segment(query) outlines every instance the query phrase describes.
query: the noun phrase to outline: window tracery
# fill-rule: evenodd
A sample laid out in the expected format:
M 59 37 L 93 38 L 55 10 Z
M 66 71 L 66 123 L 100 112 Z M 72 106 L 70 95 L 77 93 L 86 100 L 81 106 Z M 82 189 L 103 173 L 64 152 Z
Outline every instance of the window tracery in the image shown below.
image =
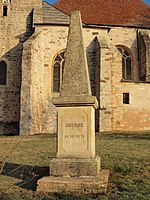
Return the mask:
M 122 79 L 125 80 L 132 80 L 134 79 L 133 70 L 133 61 L 132 56 L 128 49 L 125 47 L 121 46 L 117 46 L 117 48 L 120 53 L 122 57 Z

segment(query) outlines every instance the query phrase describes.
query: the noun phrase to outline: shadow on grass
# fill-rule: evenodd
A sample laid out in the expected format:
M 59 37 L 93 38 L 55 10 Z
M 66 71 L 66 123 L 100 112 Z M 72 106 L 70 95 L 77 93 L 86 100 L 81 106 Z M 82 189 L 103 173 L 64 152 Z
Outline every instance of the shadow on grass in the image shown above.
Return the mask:
M 22 188 L 27 190 L 31 190 L 35 191 L 37 186 L 37 181 L 44 176 L 48 176 L 49 174 L 49 167 L 42 167 L 36 166 L 22 165 L 10 163 L 5 163 L 3 170 L 1 175 L 5 176 L 9 176 L 14 178 L 21 179 L 21 181 L 15 184 L 18 186 Z
M 140 133 L 141 132 L 136 133 L 128 132 L 124 133 L 126 132 L 115 132 L 113 133 L 102 133 L 102 134 L 100 133 L 103 138 L 106 138 L 111 140 L 112 138 L 115 139 L 136 139 L 134 140 L 141 139 L 139 140 L 143 139 L 146 140 L 150 140 L 150 132 Z M 99 135 L 98 133 L 97 135 Z
M 22 180 L 14 185 L 18 186 L 18 187 L 26 190 L 23 191 L 14 193 L 6 193 L 7 189 L 2 193 L 0 193 L 0 199 L 3 200 L 17 200 L 22 199 L 31 200 L 38 200 L 36 199 L 43 200 L 54 200 L 58 199 L 67 200 L 86 200 L 98 198 L 98 199 L 105 200 L 105 194 L 97 193 L 99 194 L 93 194 L 77 193 L 73 194 L 73 193 L 47 193 L 35 193 L 37 192 L 31 193 L 27 193 L 30 191 L 36 191 L 37 183 L 38 179 L 42 178 L 44 176 L 48 176 L 49 174 L 49 167 L 43 167 L 24 165 L 14 164 L 10 163 L 6 163 L 4 167 L 1 175 L 16 178 Z M 28 191 L 24 191 L 29 190 Z

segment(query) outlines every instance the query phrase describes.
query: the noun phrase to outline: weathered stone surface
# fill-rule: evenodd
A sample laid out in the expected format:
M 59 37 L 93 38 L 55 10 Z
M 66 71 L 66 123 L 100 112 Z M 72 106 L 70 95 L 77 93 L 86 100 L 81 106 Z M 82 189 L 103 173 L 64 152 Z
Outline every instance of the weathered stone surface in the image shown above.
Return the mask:
M 96 97 L 94 96 L 84 95 L 86 96 L 82 95 L 84 96 L 61 96 L 58 98 L 53 98 L 53 100 L 52 100 L 54 105 L 57 107 L 68 107 L 73 106 L 71 107 L 76 106 L 93 106 L 96 110 L 98 107 L 98 102 Z
M 93 158 L 95 155 L 95 117 L 94 119 L 95 114 L 95 110 L 92 106 L 88 106 L 80 107 L 81 106 L 75 107 L 76 106 L 72 107 L 59 107 L 58 110 L 58 148 L 57 157 L 60 158 Z
M 86 177 L 82 178 L 66 177 L 55 177 L 49 176 L 51 177 L 45 177 L 39 180 L 38 183 L 37 191 L 44 192 L 56 192 L 75 193 L 79 194 L 86 193 L 106 193 L 108 184 L 108 179 L 109 171 L 107 170 L 103 170 L 101 171 L 100 172 L 99 177 Z
M 61 89 L 61 96 L 67 96 L 86 95 L 91 95 L 91 90 L 90 83 L 89 74 L 84 44 L 83 45 L 82 26 L 81 17 L 79 11 L 73 11 L 71 18 L 70 29 L 68 39 L 66 52 L 65 57 L 64 77 Z
M 21 108 L 20 107 L 20 95 L 21 91 L 22 71 L 22 58 L 23 44 L 33 33 L 33 22 L 37 21 L 38 22 L 42 22 L 42 4 L 41 0 L 25 0 L 23 1 L 17 0 L 13 1 L 0 1 L 0 46 L 1 44 L 0 53 L 0 61 L 4 61 L 7 66 L 7 76 L 6 85 L 0 85 L 0 134 L 19 134 L 20 112 Z M 7 6 L 7 16 L 3 16 L 3 6 Z M 22 98 L 26 98 L 25 96 Z M 34 13 L 33 11 L 34 8 Z
M 91 96 L 90 86 L 90 82 L 89 78 L 88 73 L 87 63 L 85 55 L 85 49 L 83 43 L 82 30 L 80 13 L 78 11 L 74 11 L 71 16 L 71 21 L 68 39 L 66 54 L 66 59 L 64 69 L 65 70 L 64 75 L 61 93 L 60 97 L 53 98 L 53 102 L 58 108 L 58 147 L 57 158 L 95 158 L 95 108 L 97 108 L 97 102 L 96 97 Z M 79 71 L 79 64 L 81 64 Z
M 20 101 L 21 106 L 20 119 L 20 129 L 21 127 L 20 134 L 23 135 L 31 133 L 29 134 L 37 134 L 41 133 L 42 129 L 42 82 L 43 78 L 42 67 L 41 67 L 44 59 L 43 54 L 40 49 L 42 49 L 43 47 L 42 33 L 41 35 L 40 32 L 31 36 L 29 40 L 24 43 L 23 55 L 22 70 L 23 75 L 22 76 L 23 82 L 22 80 L 21 91 L 21 97 Z M 36 68 L 35 66 L 34 68 L 35 64 L 36 62 Z M 36 84 L 31 84 L 34 82 Z
M 89 176 L 93 176 L 97 177 L 99 176 L 100 168 L 100 157 L 97 156 L 97 157 L 90 159 L 61 159 L 55 158 L 50 161 L 50 175 L 53 176 L 61 176 L 66 177 L 64 176 L 76 177 Z
M 143 42 L 142 40 L 143 45 L 140 45 L 141 49 L 140 48 L 141 52 L 141 62 L 143 62 L 144 60 L 145 68 L 145 72 L 146 76 L 145 78 L 147 82 L 150 82 L 150 33 L 149 35 L 147 31 L 140 31 L 141 38 L 143 38 Z
M 76 70 L 74 72 L 75 79 L 71 82 L 75 88 L 68 91 L 69 83 L 67 78 L 73 71 L 73 65 L 78 63 L 72 61 L 72 65 L 68 66 L 68 70 L 63 77 L 67 80 L 63 86 L 63 94 L 61 97 L 53 98 L 53 102 L 58 108 L 58 135 L 57 158 L 50 161 L 50 178 L 46 177 L 38 181 L 38 186 L 37 190 L 45 192 L 85 192 L 89 193 L 98 192 L 106 192 L 108 181 L 108 170 L 104 173 L 99 174 L 100 168 L 100 158 L 95 156 L 95 110 L 98 105 L 96 98 L 90 95 L 89 90 L 86 94 L 82 86 L 90 85 L 89 79 L 83 76 L 86 79 L 78 84 L 78 76 L 80 81 L 80 76 Z M 80 21 L 79 24 L 74 23 L 70 25 L 69 43 L 70 47 L 74 41 L 74 34 L 72 35 L 72 31 L 78 30 L 78 26 L 82 26 Z M 77 11 L 72 14 L 71 18 L 73 22 L 80 19 L 79 13 Z M 81 49 L 84 55 L 84 48 L 82 45 L 78 53 L 78 49 L 75 49 L 73 56 L 84 56 L 79 54 Z M 87 71 L 86 63 L 82 63 L 81 67 L 83 68 L 83 71 Z M 67 57 L 68 61 L 72 59 L 72 52 L 70 55 L 68 51 Z M 77 39 L 77 45 L 80 39 L 82 43 L 82 37 L 80 33 Z M 82 88 L 78 94 L 77 92 L 78 86 Z M 69 46 L 66 51 L 71 50 Z

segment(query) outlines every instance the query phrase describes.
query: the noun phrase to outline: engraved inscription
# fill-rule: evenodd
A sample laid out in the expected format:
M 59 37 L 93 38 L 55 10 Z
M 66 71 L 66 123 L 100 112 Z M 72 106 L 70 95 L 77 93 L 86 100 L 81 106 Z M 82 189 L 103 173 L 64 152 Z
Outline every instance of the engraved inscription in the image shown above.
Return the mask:
M 65 127 L 83 127 L 83 123 L 67 123 L 66 122 Z
M 61 141 L 61 147 L 63 151 L 64 154 L 70 156 L 77 156 L 77 154 L 79 158 L 81 154 L 87 151 L 87 126 L 88 128 L 87 119 L 87 114 L 83 109 L 67 108 L 68 109 L 64 109 L 62 113 L 61 124 L 60 138 L 62 138 Z
M 68 128 L 80 128 L 84 127 L 84 124 L 82 123 L 65 123 L 65 127 Z M 80 134 L 70 134 L 72 135 L 68 134 L 70 135 L 65 135 L 65 139 L 83 139 L 84 137 L 84 135 L 79 133 Z
M 65 135 L 65 138 L 72 138 L 72 139 L 76 138 L 81 139 L 79 138 L 84 138 L 84 135 Z

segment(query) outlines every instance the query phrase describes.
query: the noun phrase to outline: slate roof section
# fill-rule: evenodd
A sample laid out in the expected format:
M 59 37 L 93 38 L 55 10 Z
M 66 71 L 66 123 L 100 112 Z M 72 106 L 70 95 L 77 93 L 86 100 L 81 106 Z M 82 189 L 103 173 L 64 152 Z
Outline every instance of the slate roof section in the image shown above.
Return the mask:
M 137 26 L 150 27 L 150 6 L 146 5 L 143 0 L 58 0 L 54 5 L 55 7 L 64 12 L 70 15 L 72 10 L 78 10 L 81 12 L 82 20 L 85 24 L 106 25 L 118 25 Z
M 70 16 L 66 14 L 58 9 L 51 5 L 46 2 L 42 2 L 43 14 L 43 23 L 46 24 L 69 24 L 70 22 Z

